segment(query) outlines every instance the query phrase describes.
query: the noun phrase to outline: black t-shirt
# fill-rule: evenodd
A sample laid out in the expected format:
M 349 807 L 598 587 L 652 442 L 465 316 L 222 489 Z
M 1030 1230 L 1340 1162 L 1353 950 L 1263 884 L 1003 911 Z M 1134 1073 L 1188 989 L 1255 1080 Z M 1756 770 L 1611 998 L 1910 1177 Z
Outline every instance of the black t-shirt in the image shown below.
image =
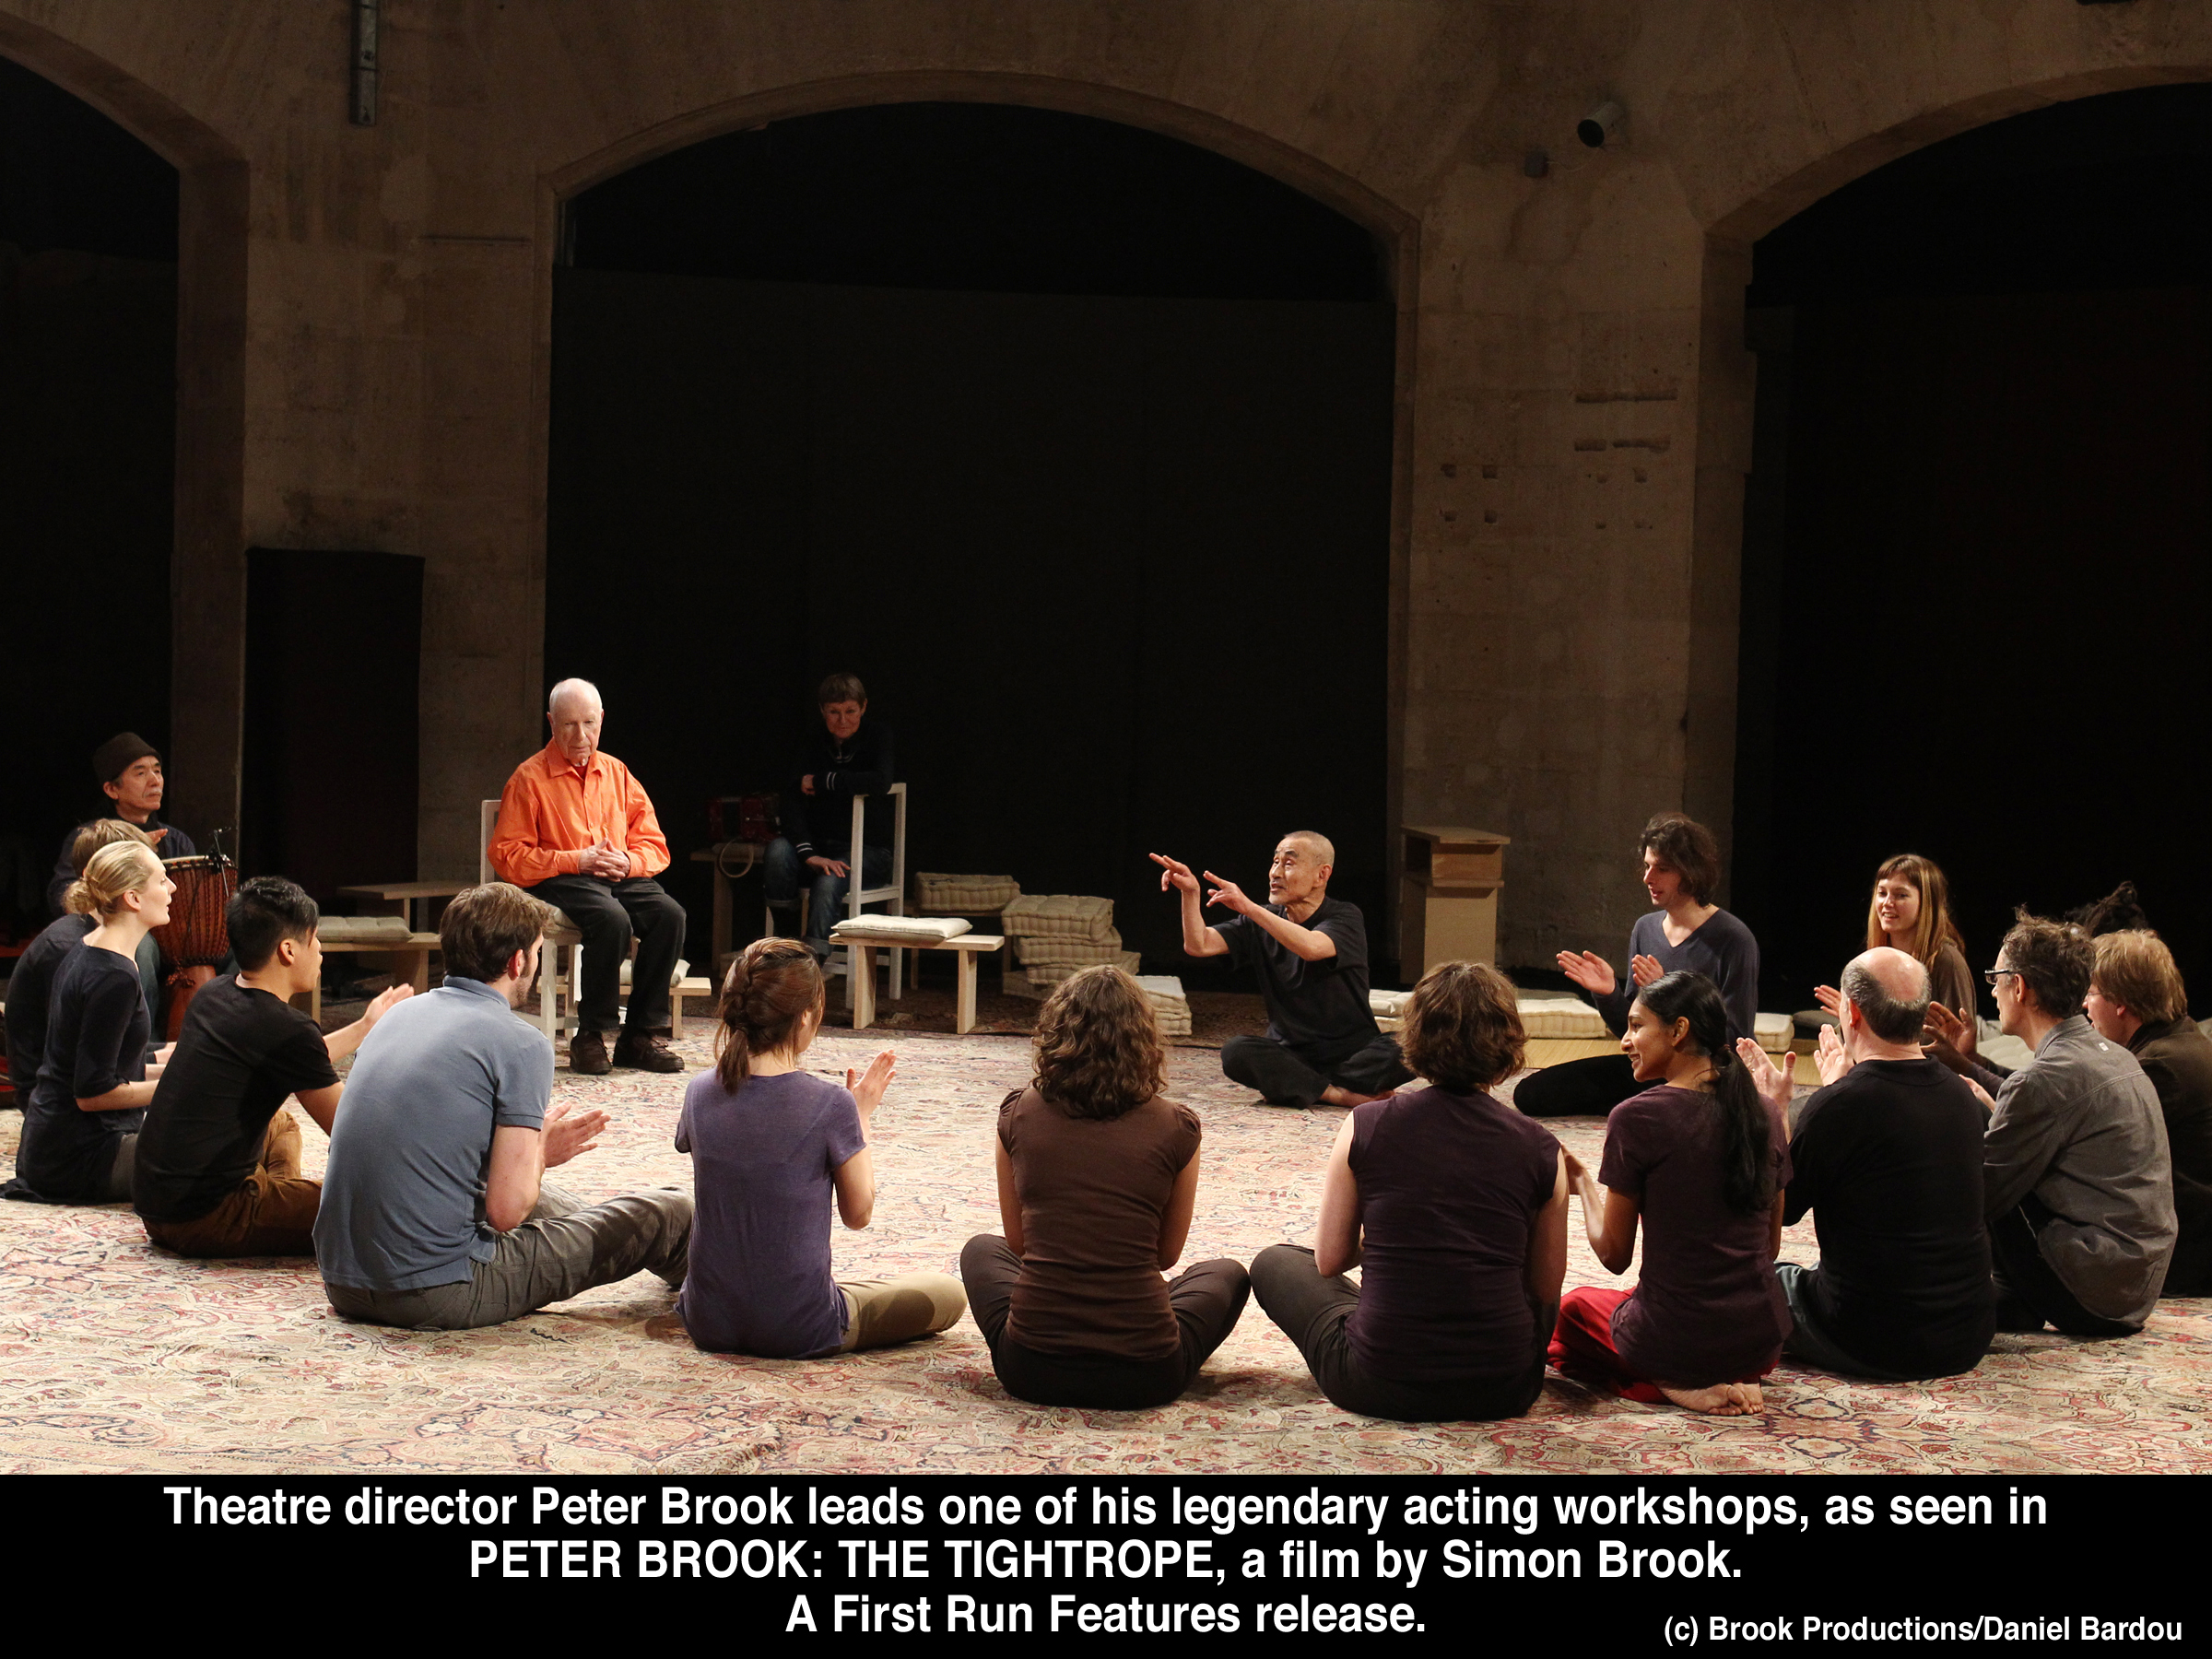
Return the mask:
M 1994 1306 L 1983 1203 L 1983 1131 L 1988 1118 L 1963 1081 L 1936 1061 L 1866 1061 L 1806 1100 L 1793 1139 L 1784 1219 L 1794 1223 L 1811 1209 L 1822 1253 L 1806 1292 L 1818 1320 L 1850 1355 L 1902 1375 L 1941 1376 L 1971 1369 L 1985 1352 L 1994 1331 Z
M 1314 961 L 1303 960 L 1254 921 L 1237 915 L 1215 924 L 1237 965 L 1254 968 L 1270 1020 L 1267 1034 L 1285 1043 L 1326 1058 L 1341 1058 L 1375 1040 L 1380 1033 L 1369 1004 L 1368 960 L 1362 914 L 1356 905 L 1326 896 L 1300 926 L 1327 935 L 1335 944 L 1335 955 Z M 1272 913 L 1284 914 L 1280 906 L 1269 905 Z
M 312 1020 L 269 992 L 242 986 L 234 974 L 213 980 L 194 996 L 146 1120 L 135 1154 L 132 1195 L 138 1215 L 150 1222 L 182 1223 L 206 1216 L 252 1176 L 269 1122 L 289 1095 L 329 1087 L 337 1080 L 324 1038 Z
M 56 1202 L 101 1202 L 116 1158 L 118 1137 L 137 1132 L 145 1116 L 144 1109 L 85 1112 L 76 1100 L 102 1096 L 127 1083 L 143 1081 L 149 1023 L 135 962 L 112 951 L 81 944 L 65 954 L 54 977 L 49 1006 L 44 1057 L 26 1112 L 17 1167 L 18 1180 L 42 1198 Z
M 33 1088 L 42 1059 L 53 983 L 62 959 L 98 924 L 91 915 L 66 914 L 48 925 L 23 953 L 6 984 L 6 1015 L 7 1054 L 10 1076 L 18 1105 L 25 1104 Z

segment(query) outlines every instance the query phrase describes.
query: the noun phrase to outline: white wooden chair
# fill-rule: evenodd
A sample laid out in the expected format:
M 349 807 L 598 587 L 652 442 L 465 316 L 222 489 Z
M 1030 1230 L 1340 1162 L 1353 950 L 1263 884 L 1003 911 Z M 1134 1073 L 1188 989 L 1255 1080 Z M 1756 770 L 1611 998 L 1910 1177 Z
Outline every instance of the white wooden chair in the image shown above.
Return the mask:
M 557 912 L 557 922 L 547 930 L 540 971 L 538 1024 L 557 1048 L 562 1034 L 579 1030 L 578 1010 L 581 1006 L 582 943 L 582 934 L 564 912 Z M 494 799 L 480 802 L 479 883 L 500 879 L 489 865 L 488 847 L 496 827 L 500 800 Z M 567 951 L 566 975 L 562 971 L 561 952 Z M 566 1011 L 559 1006 L 565 992 Z
M 886 792 L 894 803 L 892 869 L 888 883 L 876 888 L 865 887 L 862 856 L 867 795 L 853 797 L 849 847 L 854 854 L 848 860 L 850 886 L 844 909 L 848 917 L 860 915 L 865 905 L 882 903 L 888 914 L 906 914 L 908 784 L 902 781 L 891 783 Z M 903 949 L 889 947 L 887 998 L 895 1002 L 902 997 Z M 827 978 L 850 970 L 851 954 L 833 942 L 831 964 L 825 969 Z M 803 935 L 810 900 L 809 885 L 802 881 L 799 895 L 800 929 Z M 767 907 L 764 913 L 764 935 L 772 936 L 777 932 L 773 908 Z

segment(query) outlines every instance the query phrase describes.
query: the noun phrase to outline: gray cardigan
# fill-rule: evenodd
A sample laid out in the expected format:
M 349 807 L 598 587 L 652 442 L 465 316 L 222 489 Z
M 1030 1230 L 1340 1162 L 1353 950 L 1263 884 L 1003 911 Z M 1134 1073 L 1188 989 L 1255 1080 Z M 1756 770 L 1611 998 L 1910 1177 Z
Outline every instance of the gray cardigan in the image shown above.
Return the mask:
M 2130 1052 L 2100 1037 L 2084 1016 L 2075 1015 L 2048 1032 L 2029 1064 L 2004 1080 L 1984 1137 L 1984 1206 L 1988 1218 L 2000 1218 L 2031 1193 L 2053 1216 L 2038 1235 L 2041 1253 L 2067 1288 L 2091 1314 L 2119 1323 L 2141 1324 L 2158 1301 L 2177 1234 L 2166 1127 L 2156 1090 Z

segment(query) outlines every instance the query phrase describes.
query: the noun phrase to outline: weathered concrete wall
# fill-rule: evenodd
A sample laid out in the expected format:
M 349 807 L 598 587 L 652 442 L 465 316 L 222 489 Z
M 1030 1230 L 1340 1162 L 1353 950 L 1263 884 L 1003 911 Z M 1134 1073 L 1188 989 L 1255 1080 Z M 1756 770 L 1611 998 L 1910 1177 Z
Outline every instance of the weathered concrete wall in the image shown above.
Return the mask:
M 476 804 L 538 739 L 549 279 L 558 197 L 652 154 L 778 115 L 911 97 L 997 98 L 1126 119 L 1224 149 L 1359 216 L 1399 251 L 1405 322 L 1398 514 L 1397 808 L 1407 819 L 1476 822 L 1513 834 L 1501 954 L 1529 963 L 1567 944 L 1612 946 L 1641 903 L 1627 849 L 1651 810 L 1681 805 L 1725 827 L 1733 759 L 1735 559 L 1753 376 L 1739 312 L 1748 241 L 1838 183 L 1923 143 L 2042 101 L 2162 79 L 2212 78 L 2212 9 L 2188 0 L 2082 8 L 2065 0 L 1882 0 L 1196 1 L 1135 7 L 1075 0 L 385 0 L 380 124 L 347 123 L 349 7 L 340 0 L 0 0 L 0 45 L 206 174 L 186 195 L 186 245 L 208 248 L 198 290 L 216 323 L 187 335 L 182 382 L 205 394 L 180 443 L 180 563 L 221 577 L 247 545 L 389 548 L 427 559 L 420 853 L 425 876 L 474 870 Z M 209 815 L 226 763 L 235 796 L 235 607 L 219 580 L 193 617 L 199 666 L 180 679 L 178 795 Z M 1629 106 L 1627 131 L 1602 153 L 1574 144 L 1574 120 L 1607 95 Z M 1549 150 L 1549 176 L 1524 177 L 1524 155 Z

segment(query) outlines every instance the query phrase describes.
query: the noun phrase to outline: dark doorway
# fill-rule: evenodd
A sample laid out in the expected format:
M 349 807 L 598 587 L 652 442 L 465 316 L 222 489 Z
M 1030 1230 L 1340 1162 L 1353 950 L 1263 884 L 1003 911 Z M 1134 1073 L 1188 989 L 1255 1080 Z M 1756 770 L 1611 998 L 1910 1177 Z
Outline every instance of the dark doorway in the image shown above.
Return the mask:
M 44 875 L 65 833 L 104 804 L 88 767 L 96 745 L 127 728 L 167 748 L 170 697 L 170 568 L 173 482 L 178 180 L 175 170 L 98 112 L 14 63 L 0 58 L 0 708 L 5 708 L 8 781 L 0 796 L 0 939 L 42 924 Z
M 1874 870 L 1891 853 L 1921 852 L 1947 869 L 1975 967 L 1990 964 L 2015 904 L 2062 913 L 2131 878 L 2202 999 L 2212 971 L 2212 894 L 2201 880 L 2184 804 L 2196 741 L 2212 717 L 2206 603 L 2212 587 L 2212 86 L 2190 85 L 2099 96 L 1994 124 L 1904 159 L 1826 198 L 1759 242 L 1747 301 L 1760 378 L 1754 466 L 1747 516 L 1734 900 L 1765 951 L 1764 1007 L 1803 1007 L 1861 944 Z
M 706 887 L 685 854 L 706 841 L 709 797 L 789 782 L 819 677 L 844 668 L 865 679 L 913 792 L 911 868 L 1013 873 L 1027 889 L 1111 895 L 1126 945 L 1168 968 L 1180 961 L 1175 921 L 1144 854 L 1167 850 L 1257 884 L 1275 838 L 1301 825 L 1325 830 L 1340 848 L 1337 889 L 1382 924 L 1385 858 L 1386 626 L 1394 321 L 1373 241 L 1361 228 L 1277 182 L 1204 150 L 1105 121 L 1000 106 L 906 105 L 806 118 L 704 144 L 627 173 L 570 204 L 571 265 L 557 279 L 546 671 L 597 679 L 609 707 L 606 744 L 653 792 L 696 925 L 689 956 L 705 958 Z
M 416 867 L 418 791 L 418 699 L 423 562 L 418 556 L 372 551 L 300 551 L 257 548 L 248 550 L 247 657 L 240 861 L 250 875 L 281 873 L 297 882 L 327 911 L 358 908 L 339 894 L 340 884 L 411 881 Z M 335 630 L 342 629 L 347 672 L 330 672 Z

